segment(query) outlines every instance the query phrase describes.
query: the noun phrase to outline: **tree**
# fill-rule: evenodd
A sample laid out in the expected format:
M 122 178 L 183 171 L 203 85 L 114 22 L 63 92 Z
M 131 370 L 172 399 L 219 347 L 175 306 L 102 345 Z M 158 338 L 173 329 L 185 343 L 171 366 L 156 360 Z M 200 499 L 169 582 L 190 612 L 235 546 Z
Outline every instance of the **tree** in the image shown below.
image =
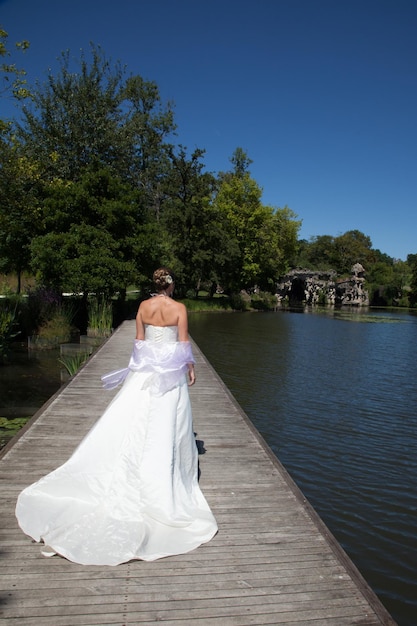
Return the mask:
M 17 292 L 20 293 L 22 273 L 30 268 L 31 255 L 30 244 L 33 237 L 39 232 L 41 225 L 41 217 L 37 193 L 39 182 L 36 164 L 32 163 L 25 157 L 22 147 L 11 134 L 10 130 L 0 138 L 0 270 L 6 273 L 16 272 L 17 278 Z
M 237 245 L 239 253 L 234 261 L 229 274 L 227 287 L 231 290 L 252 289 L 256 286 L 266 289 L 271 289 L 279 275 L 285 271 L 288 261 L 295 253 L 298 229 L 301 223 L 294 220 L 295 215 L 288 207 L 277 209 L 263 205 L 261 201 L 262 191 L 247 169 L 250 161 L 242 150 L 238 148 L 231 159 L 234 169 L 230 172 L 219 174 L 219 187 L 214 202 L 215 206 L 226 216 L 230 238 Z
M 139 204 L 138 192 L 115 176 L 109 168 L 93 164 L 86 168 L 80 180 L 76 182 L 57 180 L 49 184 L 43 204 L 43 233 L 34 238 L 31 245 L 33 267 L 39 274 L 43 284 L 65 291 L 88 293 L 90 291 L 111 295 L 123 289 L 138 276 L 134 259 L 137 252 L 135 236 L 139 225 Z
M 176 272 L 177 283 L 184 292 L 188 289 L 193 289 L 197 294 L 202 283 L 211 283 L 214 287 L 221 280 L 225 264 L 231 261 L 236 250 L 229 244 L 222 217 L 211 202 L 216 180 L 213 175 L 203 171 L 203 164 L 201 160 L 204 154 L 204 150 L 196 149 L 188 159 L 185 147 L 180 146 L 178 151 L 170 150 L 171 168 L 166 182 L 166 194 L 167 198 L 162 215 L 161 223 L 164 227 L 171 245 L 171 260 L 166 260 Z
M 234 152 L 230 160 L 233 166 L 233 170 L 232 175 L 239 177 L 243 177 L 247 173 L 249 173 L 249 167 L 253 162 L 241 147 L 237 147 Z
M 167 139 L 175 130 L 174 118 L 171 103 L 162 108 L 158 87 L 154 81 L 145 81 L 139 76 L 134 76 L 127 80 L 123 93 L 123 97 L 129 108 L 126 120 L 126 133 L 132 137 L 132 151 L 130 163 L 130 171 L 134 184 L 138 185 L 144 193 L 146 204 L 152 212 L 152 216 L 159 220 L 162 205 L 165 199 L 164 186 L 164 180 L 167 175 L 171 165 L 172 145 L 167 143 Z
M 111 64 L 99 48 L 92 45 L 90 62 L 82 52 L 75 71 L 68 51 L 62 54 L 60 70 L 56 76 L 49 74 L 47 82 L 33 90 L 32 104 L 23 107 L 23 120 L 19 126 L 19 135 L 29 158 L 36 163 L 41 182 L 39 198 L 44 229 L 32 244 L 33 265 L 46 283 L 73 291 L 102 290 L 107 292 L 122 291 L 128 281 L 141 279 L 163 244 L 156 225 L 158 216 L 154 206 L 159 206 L 158 191 L 167 175 L 168 164 L 166 137 L 174 128 L 171 108 L 162 106 L 156 84 L 127 74 L 119 63 Z M 48 248 L 54 263 L 48 262 Z
M 417 304 L 417 254 L 409 254 L 407 257 L 407 264 L 410 266 L 411 270 L 410 295 L 409 296 L 410 306 L 415 307 Z
M 45 180 L 57 178 L 74 181 L 81 177 L 84 168 L 94 160 L 111 166 L 119 173 L 121 167 L 127 167 L 127 160 L 130 155 L 128 142 L 125 137 L 121 104 L 121 92 L 123 88 L 123 71 L 117 63 L 114 67 L 103 57 L 99 49 L 93 47 L 91 66 L 82 53 L 79 72 L 71 72 L 69 52 L 62 53 L 60 73 L 56 77 L 50 73 L 47 82 L 33 90 L 31 104 L 23 106 L 23 121 L 20 127 L 20 134 L 26 145 L 27 152 L 32 158 L 36 158 L 42 166 Z
M 392 293 L 387 293 L 387 287 L 393 283 L 394 279 L 394 272 L 392 260 L 390 264 L 383 260 L 377 260 L 368 270 L 366 276 L 366 282 L 370 297 L 371 304 L 377 306 L 392 305 Z M 388 303 L 388 297 L 390 300 Z
M 30 94 L 27 88 L 26 71 L 18 67 L 16 63 L 3 61 L 0 65 L 1 80 L 0 93 L 0 97 L 5 97 L 10 94 L 15 98 L 20 100 L 29 96 Z M 0 25 L 0 57 L 4 59 L 11 60 L 12 54 L 8 45 L 8 34 Z M 29 47 L 29 42 L 25 40 L 15 43 L 15 49 L 24 53 Z M 7 126 L 3 119 L 0 129 L 4 130 Z
M 393 265 L 393 278 L 392 282 L 389 286 L 392 292 L 392 303 L 395 305 L 408 306 L 409 302 L 409 290 L 412 277 L 411 269 L 408 263 L 401 260 L 394 260 Z
M 32 104 L 23 107 L 24 118 L 19 130 L 26 144 L 27 151 L 42 163 L 45 177 L 51 179 L 56 177 L 73 181 L 78 180 L 87 165 L 98 162 L 113 169 L 116 175 L 139 184 L 145 179 L 150 168 L 158 159 L 164 137 L 173 130 L 172 113 L 169 107 L 165 111 L 160 104 L 160 97 L 155 83 L 144 81 L 140 76 L 126 76 L 126 70 L 118 63 L 114 64 L 107 60 L 100 48 L 92 45 L 90 62 L 82 51 L 79 61 L 72 61 L 69 52 L 62 53 L 60 60 L 60 69 L 57 75 L 49 74 L 47 82 L 32 91 Z M 77 71 L 72 70 L 72 63 L 76 65 Z
M 337 237 L 326 235 L 322 235 L 313 237 L 302 246 L 302 258 L 303 264 L 314 270 L 328 270 L 332 269 L 341 275 L 350 274 L 351 269 L 355 263 L 361 263 L 367 271 L 370 265 L 376 261 L 375 253 L 372 249 L 372 244 L 370 238 L 357 230 L 351 230 Z
M 307 243 L 306 241 L 303 250 L 303 259 L 297 262 L 299 264 L 314 270 L 324 270 L 333 269 L 336 263 L 336 253 L 334 237 L 326 235 L 312 237 Z
M 335 248 L 335 269 L 340 274 L 348 274 L 355 263 L 360 263 L 366 269 L 373 262 L 372 243 L 370 238 L 358 230 L 351 230 L 335 238 L 334 242 Z
M 4 272 L 16 272 L 18 282 L 17 289 L 20 293 L 22 272 L 28 269 L 30 257 L 29 243 L 30 239 L 36 228 L 36 210 L 33 197 L 33 169 L 21 152 L 20 147 L 12 133 L 12 125 L 10 121 L 0 118 L 0 269 Z M 18 67 L 12 60 L 12 54 L 8 41 L 8 33 L 0 26 L 0 57 L 4 60 L 0 65 L 0 97 L 4 99 L 10 97 L 20 101 L 30 95 L 26 85 L 26 71 Z M 24 53 L 29 47 L 29 42 L 23 41 L 15 43 L 14 48 L 18 51 Z

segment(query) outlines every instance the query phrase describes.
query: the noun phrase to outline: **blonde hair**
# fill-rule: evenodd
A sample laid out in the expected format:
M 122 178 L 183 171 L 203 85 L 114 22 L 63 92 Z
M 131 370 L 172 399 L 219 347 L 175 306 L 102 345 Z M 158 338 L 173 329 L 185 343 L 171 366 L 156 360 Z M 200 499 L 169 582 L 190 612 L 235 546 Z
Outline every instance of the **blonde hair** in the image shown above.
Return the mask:
M 153 280 L 155 287 L 157 291 L 162 291 L 166 289 L 174 282 L 174 278 L 173 273 L 169 269 L 165 267 L 161 267 L 156 270 L 153 274 Z

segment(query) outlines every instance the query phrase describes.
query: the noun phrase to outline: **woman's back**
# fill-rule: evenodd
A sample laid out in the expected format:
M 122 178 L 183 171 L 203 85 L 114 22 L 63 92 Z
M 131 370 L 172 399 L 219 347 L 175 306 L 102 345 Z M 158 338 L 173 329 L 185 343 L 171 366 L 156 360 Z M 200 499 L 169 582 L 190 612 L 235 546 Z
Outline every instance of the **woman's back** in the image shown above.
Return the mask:
M 160 343 L 172 343 L 178 341 L 178 328 L 176 325 L 170 326 L 160 326 L 145 324 L 145 339 L 149 341 Z
M 168 296 L 162 294 L 156 295 L 142 302 L 140 305 L 136 319 L 137 332 L 136 339 L 145 339 L 145 327 L 148 325 L 158 327 L 167 327 L 174 326 L 178 327 L 177 341 L 188 341 L 188 331 L 187 312 L 185 306 L 181 303 L 175 301 Z
M 181 305 L 173 300 L 169 297 L 164 295 L 156 295 L 149 299 L 142 302 L 139 310 L 141 319 L 143 323 L 161 327 L 166 326 L 178 326 Z

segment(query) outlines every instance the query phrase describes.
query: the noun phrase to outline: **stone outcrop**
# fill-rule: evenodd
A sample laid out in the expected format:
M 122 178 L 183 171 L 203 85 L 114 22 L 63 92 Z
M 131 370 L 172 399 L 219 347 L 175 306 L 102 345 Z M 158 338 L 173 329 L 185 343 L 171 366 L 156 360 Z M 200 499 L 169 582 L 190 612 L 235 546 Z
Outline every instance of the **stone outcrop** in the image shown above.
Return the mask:
M 350 278 L 342 281 L 338 281 L 337 289 L 339 301 L 341 305 L 369 306 L 369 294 L 364 285 L 365 281 L 365 276 L 364 278 L 365 271 L 362 265 L 357 262 L 351 269 L 352 274 Z
M 296 269 L 292 270 L 280 280 L 276 288 L 276 295 L 279 304 L 300 305 L 312 305 L 323 304 L 341 306 L 347 305 L 354 306 L 369 306 L 369 296 L 367 291 L 364 287 L 365 278 L 364 277 L 365 271 L 362 265 L 358 263 L 352 267 L 350 278 L 344 279 L 337 279 L 336 271 L 314 271 L 306 269 Z

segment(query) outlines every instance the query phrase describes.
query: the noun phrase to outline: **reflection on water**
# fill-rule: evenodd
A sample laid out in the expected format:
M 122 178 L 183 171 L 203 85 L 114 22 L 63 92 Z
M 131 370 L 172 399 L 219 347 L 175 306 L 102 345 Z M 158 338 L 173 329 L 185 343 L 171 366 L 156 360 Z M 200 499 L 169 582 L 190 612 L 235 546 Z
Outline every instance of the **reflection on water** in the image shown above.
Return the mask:
M 60 373 L 61 367 L 58 361 L 59 355 L 59 349 L 39 351 L 28 351 L 25 343 L 14 343 L 9 358 L 9 364 L 0 366 L 0 417 L 8 418 L 23 417 L 30 417 L 58 390 L 61 385 Z M 0 438 L 5 444 L 10 435 L 6 430 L 0 429 Z
M 197 313 L 190 316 L 190 333 L 268 443 L 401 626 L 415 626 L 417 610 L 415 591 L 417 580 L 417 426 L 416 422 L 417 380 L 417 361 L 414 354 L 417 341 L 417 317 L 400 312 L 357 312 L 353 317 L 345 311 L 328 311 L 318 314 L 267 313 L 210 315 Z

